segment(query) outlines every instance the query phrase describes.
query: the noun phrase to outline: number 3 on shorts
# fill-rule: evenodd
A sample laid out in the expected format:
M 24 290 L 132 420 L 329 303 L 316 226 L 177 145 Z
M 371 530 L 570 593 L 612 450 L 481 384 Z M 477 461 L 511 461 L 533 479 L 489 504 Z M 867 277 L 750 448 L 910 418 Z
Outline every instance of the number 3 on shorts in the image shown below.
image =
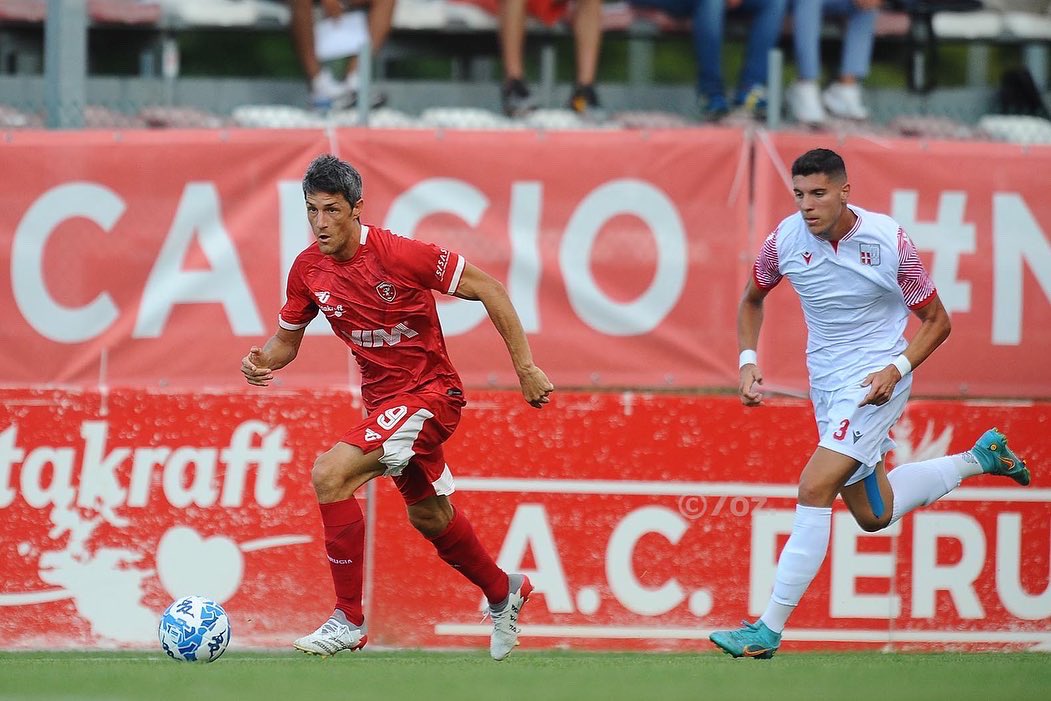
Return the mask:
M 846 436 L 850 421 L 848 419 L 844 419 L 840 424 L 838 430 L 833 434 L 833 438 L 842 441 Z

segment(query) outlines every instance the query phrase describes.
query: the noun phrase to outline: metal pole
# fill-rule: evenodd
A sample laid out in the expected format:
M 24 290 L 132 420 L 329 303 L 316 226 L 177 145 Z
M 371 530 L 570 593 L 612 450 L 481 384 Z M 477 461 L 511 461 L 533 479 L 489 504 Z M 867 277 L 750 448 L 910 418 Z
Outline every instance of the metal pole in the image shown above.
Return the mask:
M 358 125 L 364 127 L 368 126 L 369 112 L 371 107 L 372 61 L 371 38 L 367 31 L 358 58 L 358 72 L 359 78 L 357 110 L 358 114 Z
M 783 56 L 781 50 L 773 47 L 768 53 L 768 72 L 766 127 L 774 131 L 780 127 L 782 107 L 783 65 Z
M 83 127 L 86 95 L 87 49 L 87 14 L 86 3 L 81 0 L 48 0 L 45 27 L 45 106 L 47 114 L 47 124 L 49 128 L 71 129 Z

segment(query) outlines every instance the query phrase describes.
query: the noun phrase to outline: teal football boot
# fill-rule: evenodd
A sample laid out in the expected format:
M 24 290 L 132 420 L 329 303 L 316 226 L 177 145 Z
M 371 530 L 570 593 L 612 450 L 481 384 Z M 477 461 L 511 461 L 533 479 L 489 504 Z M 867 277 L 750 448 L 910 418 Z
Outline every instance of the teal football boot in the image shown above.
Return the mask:
M 715 631 L 709 635 L 709 640 L 726 653 L 735 658 L 746 657 L 757 659 L 770 659 L 780 646 L 781 635 L 772 631 L 760 620 L 753 623 L 742 621 L 743 627 L 737 630 L 723 631 Z
M 978 440 L 970 452 L 978 462 L 984 473 L 1007 476 L 1022 486 L 1030 485 L 1031 475 L 1024 460 L 1017 456 L 1007 445 L 1007 437 L 997 429 L 993 428 L 985 432 Z

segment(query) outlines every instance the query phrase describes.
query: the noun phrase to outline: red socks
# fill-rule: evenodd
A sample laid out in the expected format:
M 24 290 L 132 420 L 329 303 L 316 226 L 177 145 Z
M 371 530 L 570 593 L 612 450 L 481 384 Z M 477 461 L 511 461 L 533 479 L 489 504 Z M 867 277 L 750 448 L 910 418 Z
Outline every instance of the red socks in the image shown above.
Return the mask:
M 478 539 L 468 519 L 457 510 L 445 531 L 430 540 L 437 550 L 440 557 L 482 590 L 490 603 L 497 604 L 506 599 L 509 593 L 508 575 L 498 566 Z
M 344 612 L 351 623 L 360 626 L 364 620 L 362 609 L 365 533 L 364 517 L 356 499 L 352 497 L 345 500 L 319 505 L 324 526 L 325 544 L 337 600 L 336 607 Z

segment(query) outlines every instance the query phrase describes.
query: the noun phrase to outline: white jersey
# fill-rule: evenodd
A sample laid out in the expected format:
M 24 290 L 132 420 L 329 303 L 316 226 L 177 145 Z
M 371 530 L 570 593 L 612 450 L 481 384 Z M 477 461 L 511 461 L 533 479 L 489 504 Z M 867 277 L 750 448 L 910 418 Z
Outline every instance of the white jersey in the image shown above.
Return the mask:
M 849 206 L 858 218 L 852 229 L 835 244 L 819 239 L 808 230 L 802 215 L 798 212 L 785 219 L 765 241 L 753 269 L 754 282 L 761 288 L 770 289 L 787 276 L 800 299 L 808 332 L 807 361 L 811 388 L 833 390 L 860 383 L 868 374 L 886 367 L 908 345 L 903 335 L 911 310 L 921 308 L 935 298 L 935 288 L 920 260 L 914 245 L 897 222 L 888 216 Z

